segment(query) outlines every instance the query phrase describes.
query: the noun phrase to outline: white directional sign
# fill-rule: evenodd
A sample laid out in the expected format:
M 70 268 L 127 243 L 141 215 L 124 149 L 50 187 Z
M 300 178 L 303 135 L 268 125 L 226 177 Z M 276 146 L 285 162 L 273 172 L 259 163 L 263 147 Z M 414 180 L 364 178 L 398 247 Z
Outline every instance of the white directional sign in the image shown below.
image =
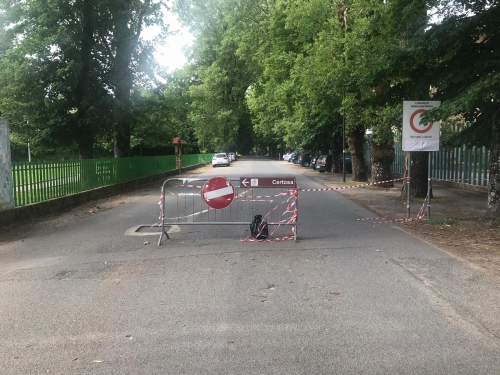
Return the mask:
M 440 122 L 436 121 L 422 124 L 420 122 L 421 115 L 429 109 L 440 107 L 441 101 L 403 101 L 403 120 L 402 135 L 403 139 L 402 146 L 403 151 L 439 151 Z
M 268 177 L 240 177 L 240 187 L 265 188 L 278 188 L 289 187 L 293 188 L 296 187 L 296 182 L 295 177 L 274 177 L 276 178 Z

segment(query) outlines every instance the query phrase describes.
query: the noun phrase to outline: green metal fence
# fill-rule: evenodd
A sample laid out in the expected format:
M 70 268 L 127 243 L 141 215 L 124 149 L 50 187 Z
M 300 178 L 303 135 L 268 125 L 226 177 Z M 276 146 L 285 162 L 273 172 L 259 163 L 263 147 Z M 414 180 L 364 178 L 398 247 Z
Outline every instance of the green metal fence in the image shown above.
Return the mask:
M 101 187 L 158 174 L 177 169 L 175 154 L 166 156 L 144 157 L 109 159 L 91 159 L 70 161 L 35 163 L 14 163 L 12 168 L 14 197 L 16 207 L 64 196 Z M 210 162 L 213 154 L 191 154 L 182 156 L 182 168 Z
M 431 153 L 431 177 L 436 179 L 449 180 L 479 186 L 487 186 L 489 175 L 489 151 L 484 147 L 478 147 L 468 148 L 464 146 L 450 150 L 443 150 Z
M 402 150 L 401 144 L 396 144 L 395 147 L 395 159 L 393 163 L 392 168 L 393 173 L 397 173 L 402 174 L 404 173 L 405 155 L 407 153 Z
M 430 152 L 431 174 L 431 178 L 437 179 L 454 181 L 479 186 L 487 186 L 489 175 L 489 151 L 484 147 L 474 147 L 470 148 L 463 146 L 452 150 L 442 150 L 435 152 Z M 400 143 L 395 143 L 395 160 L 392 166 L 392 172 L 402 174 L 404 173 L 405 152 L 403 151 Z M 371 148 L 365 149 L 365 159 L 370 170 L 371 168 Z
M 35 163 L 14 163 L 12 168 L 14 197 L 16 207 L 64 196 L 88 190 L 170 171 L 177 169 L 175 155 L 164 156 L 109 159 L 93 159 L 70 161 Z M 488 180 L 488 151 L 485 147 L 479 148 L 475 147 L 471 148 L 462 147 L 451 150 L 443 150 L 431 153 L 431 178 L 456 181 L 474 185 L 487 186 Z M 189 154 L 182 156 L 182 167 L 185 168 L 210 162 L 214 154 Z M 392 168 L 393 173 L 404 173 L 404 154 L 399 143 L 395 147 L 396 156 Z M 369 168 L 371 168 L 370 148 L 365 153 L 365 158 Z
M 212 153 L 210 154 L 196 154 L 182 155 L 182 166 L 184 167 L 188 167 L 207 163 L 211 163 L 212 158 L 214 154 Z

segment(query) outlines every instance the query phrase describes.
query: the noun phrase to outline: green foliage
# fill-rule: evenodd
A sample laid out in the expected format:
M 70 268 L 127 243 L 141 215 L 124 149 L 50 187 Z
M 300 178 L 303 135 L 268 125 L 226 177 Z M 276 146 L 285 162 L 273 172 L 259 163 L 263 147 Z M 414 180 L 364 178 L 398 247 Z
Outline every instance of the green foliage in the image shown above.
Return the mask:
M 222 1 L 211 1 L 185 0 L 176 2 L 176 7 L 181 19 L 189 26 L 197 37 L 193 49 L 193 64 L 185 70 L 191 74 L 192 83 L 188 91 L 191 102 L 188 118 L 194 128 L 194 132 L 198 140 L 198 146 L 206 151 L 214 151 L 236 149 L 243 151 L 250 149 L 252 145 L 245 141 L 249 132 L 244 130 L 250 127 L 247 106 L 245 102 L 245 95 L 251 82 L 248 64 L 238 56 L 238 44 L 235 39 L 232 27 L 236 27 L 231 11 L 233 4 Z M 246 135 L 243 139 L 242 134 Z
M 426 113 L 426 119 L 441 118 L 451 125 L 444 128 L 446 132 L 445 142 L 450 145 L 469 144 L 467 145 L 490 146 L 492 116 L 498 108 L 500 97 L 500 73 L 498 63 L 500 59 L 500 6 L 498 2 L 456 1 L 444 4 L 442 22 L 431 27 L 411 44 L 407 47 L 407 63 L 411 68 L 409 76 L 410 82 L 415 81 L 432 86 L 432 99 L 442 101 L 441 108 Z M 467 121 L 471 126 L 463 126 Z M 463 125 L 457 127 L 458 122 Z M 457 131 L 458 127 L 464 130 Z
M 125 123 L 129 126 L 134 126 L 130 94 L 134 85 L 145 87 L 153 82 L 151 60 L 153 43 L 140 39 L 140 33 L 145 26 L 163 23 L 160 11 L 163 0 L 109 0 L 101 1 L 89 0 L 71 1 L 63 0 L 45 1 L 31 0 L 25 1 L 15 0 L 0 3 L 0 112 L 11 120 L 14 131 L 25 137 L 29 136 L 42 147 L 73 147 L 78 144 L 80 157 L 92 157 L 93 145 L 101 138 L 112 139 L 114 133 Z

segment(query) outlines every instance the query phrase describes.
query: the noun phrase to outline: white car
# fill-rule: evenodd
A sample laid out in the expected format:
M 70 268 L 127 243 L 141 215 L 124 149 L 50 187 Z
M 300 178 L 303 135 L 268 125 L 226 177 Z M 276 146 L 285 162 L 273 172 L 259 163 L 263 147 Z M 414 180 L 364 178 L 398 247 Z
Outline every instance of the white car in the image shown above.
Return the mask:
M 283 155 L 283 160 L 285 161 L 289 161 L 289 160 L 292 155 L 292 153 L 287 153 Z
M 222 165 L 229 166 L 231 161 L 227 154 L 225 153 L 218 153 L 214 155 L 212 159 L 212 166 L 215 167 L 219 165 Z
M 229 154 L 228 152 L 228 157 L 229 157 L 231 162 L 236 160 L 237 158 L 236 153 L 232 152 L 230 152 Z

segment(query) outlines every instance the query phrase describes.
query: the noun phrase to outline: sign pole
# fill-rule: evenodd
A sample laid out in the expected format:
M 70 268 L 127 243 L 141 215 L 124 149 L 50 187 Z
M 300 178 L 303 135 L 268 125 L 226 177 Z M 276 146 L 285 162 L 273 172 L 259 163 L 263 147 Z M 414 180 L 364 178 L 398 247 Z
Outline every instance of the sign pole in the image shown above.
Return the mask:
M 343 182 L 346 182 L 345 163 L 345 115 L 343 115 L 342 132 L 342 139 L 343 137 L 342 144 L 342 154 L 343 162 L 342 160 L 343 166 Z M 352 156 L 351 159 L 352 161 Z
M 410 216 L 410 179 L 411 159 L 411 152 L 407 152 L 408 166 L 407 169 L 408 169 L 407 182 L 407 217 L 409 220 Z
M 428 152 L 428 189 L 427 212 L 427 219 L 430 219 L 431 211 L 431 152 Z
M 298 221 L 298 214 L 297 215 L 295 219 L 294 229 L 294 239 L 295 243 L 297 241 L 297 237 Z M 296 195 L 295 205 L 295 209 L 297 213 L 298 213 L 298 206 L 298 202 L 299 194 Z
M 440 121 L 432 121 L 425 123 L 421 123 L 421 117 L 426 111 L 440 107 L 441 101 L 403 101 L 403 115 L 402 138 L 402 150 L 408 153 L 408 177 L 407 218 L 410 219 L 410 176 L 411 152 L 426 152 L 424 151 L 432 152 L 439 151 L 440 125 Z M 427 208 L 427 217 L 430 218 L 431 182 L 431 155 L 429 153 L 428 162 L 428 185 Z

